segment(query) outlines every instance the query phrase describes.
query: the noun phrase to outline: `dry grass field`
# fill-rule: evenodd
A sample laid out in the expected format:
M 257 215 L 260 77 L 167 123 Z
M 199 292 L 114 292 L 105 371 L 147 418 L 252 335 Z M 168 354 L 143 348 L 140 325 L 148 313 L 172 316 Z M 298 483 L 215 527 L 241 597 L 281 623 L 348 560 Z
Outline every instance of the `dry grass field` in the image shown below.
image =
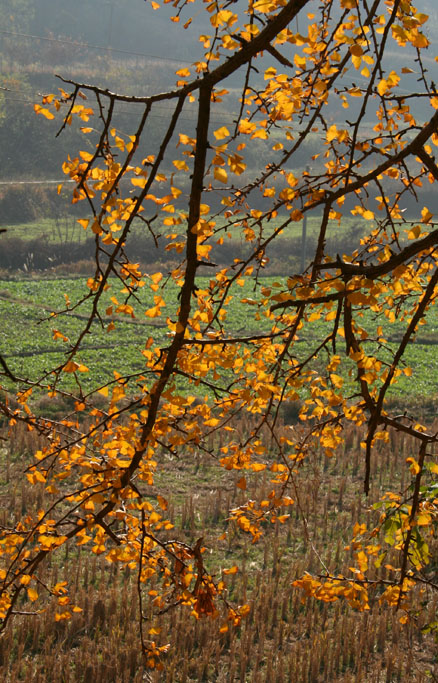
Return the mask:
M 109 563 L 105 558 L 73 545 L 61 551 L 39 577 L 41 586 L 68 580 L 72 601 L 82 609 L 67 621 L 55 619 L 56 606 L 38 601 L 21 609 L 35 614 L 17 615 L 0 641 L 0 679 L 5 681 L 48 682 L 126 683 L 150 680 L 156 683 L 199 681 L 273 683 L 357 683 L 422 682 L 438 680 L 437 640 L 423 626 L 436 620 L 438 596 L 417 590 L 415 618 L 406 624 L 400 623 L 400 612 L 380 604 L 376 593 L 369 611 L 357 613 L 340 601 L 329 604 L 306 599 L 302 590 L 291 584 L 305 572 L 341 571 L 348 574 L 352 551 L 345 549 L 351 539 L 353 522 L 367 520 L 377 513 L 369 507 L 391 482 L 392 488 L 405 488 L 405 462 L 410 446 L 408 437 L 396 435 L 389 446 L 382 447 L 374 461 L 373 488 L 368 500 L 362 495 L 362 454 L 359 446 L 360 434 L 352 428 L 345 445 L 330 461 L 316 452 L 297 474 L 297 489 L 289 494 L 296 500 L 286 523 L 265 528 L 261 541 L 253 545 L 247 537 L 227 522 L 228 509 L 238 506 L 244 493 L 236 486 L 237 476 L 226 472 L 210 457 L 200 454 L 197 460 L 173 459 L 163 454 L 155 485 L 170 501 L 168 515 L 176 527 L 170 533 L 188 541 L 203 537 L 211 572 L 219 578 L 224 567 L 236 564 L 240 571 L 226 577 L 228 582 L 227 600 L 234 604 L 249 604 L 250 612 L 239 628 L 225 622 L 223 617 L 196 621 L 185 607 L 177 607 L 155 615 L 152 600 L 143 606 L 149 617 L 150 638 L 160 645 L 170 645 L 162 671 L 145 671 L 141 657 L 138 628 L 138 601 L 136 573 Z M 31 434 L 18 430 L 11 441 L 3 430 L 1 457 L 1 522 L 5 527 L 26 511 L 42 507 L 48 495 L 42 485 L 31 486 L 22 473 L 36 445 Z M 270 472 L 248 479 L 248 491 L 253 498 L 268 495 Z M 375 571 L 377 576 L 385 576 L 385 567 Z M 239 429 L 246 430 L 251 425 L 240 422 Z

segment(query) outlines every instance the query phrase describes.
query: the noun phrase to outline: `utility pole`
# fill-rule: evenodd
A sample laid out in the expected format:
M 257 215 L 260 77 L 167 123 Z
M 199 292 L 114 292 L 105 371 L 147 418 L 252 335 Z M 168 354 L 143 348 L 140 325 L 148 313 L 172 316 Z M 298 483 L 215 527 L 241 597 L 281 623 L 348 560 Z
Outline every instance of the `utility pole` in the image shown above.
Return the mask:
M 302 233 L 301 256 L 301 273 L 303 273 L 305 269 L 306 265 L 306 260 L 307 238 L 307 213 L 305 213 L 303 218 L 302 229 Z M 310 169 L 309 166 L 306 166 L 306 173 L 308 174 Z
M 110 13 L 109 18 L 108 39 L 108 47 L 111 47 L 112 39 L 113 19 L 113 10 L 114 8 L 112 0 L 110 0 L 109 5 Z
M 305 213 L 303 218 L 302 227 L 302 234 L 301 257 L 301 273 L 303 273 L 305 269 L 306 265 L 306 249 L 307 243 L 306 245 L 307 235 L 307 214 Z

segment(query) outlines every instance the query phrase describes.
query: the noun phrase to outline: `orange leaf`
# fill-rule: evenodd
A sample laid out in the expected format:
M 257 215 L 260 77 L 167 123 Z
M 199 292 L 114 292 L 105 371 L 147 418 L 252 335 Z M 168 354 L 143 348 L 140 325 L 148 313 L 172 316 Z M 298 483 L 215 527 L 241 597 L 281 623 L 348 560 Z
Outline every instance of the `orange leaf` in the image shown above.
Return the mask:
M 230 575 L 235 574 L 239 571 L 237 566 L 233 566 L 232 568 L 226 569 L 223 570 L 223 574 Z
M 28 596 L 31 601 L 33 602 L 37 600 L 38 598 L 38 594 L 36 590 L 32 588 L 28 588 L 27 591 Z
M 79 364 L 72 360 L 69 360 L 65 366 L 64 365 L 63 371 L 67 373 L 71 373 L 76 372 L 76 371 L 79 367 Z
M 47 109 L 40 106 L 41 105 L 35 104 L 34 109 L 37 115 L 42 115 L 49 120 L 54 119 L 54 114 Z

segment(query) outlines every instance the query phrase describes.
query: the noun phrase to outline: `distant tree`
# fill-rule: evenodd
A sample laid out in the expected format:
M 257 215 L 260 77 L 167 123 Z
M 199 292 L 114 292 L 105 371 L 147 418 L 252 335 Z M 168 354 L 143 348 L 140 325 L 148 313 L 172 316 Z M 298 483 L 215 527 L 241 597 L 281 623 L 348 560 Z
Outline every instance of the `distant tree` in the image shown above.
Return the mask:
M 90 216 L 79 221 L 95 237 L 96 270 L 87 283 L 90 315 L 77 339 L 66 340 L 66 359 L 36 382 L 23 380 L 0 358 L 6 395 L 17 389 L 18 408 L 1 404 L 12 428 L 21 422 L 49 439 L 26 474 L 30 482 L 42 482 L 53 496 L 52 508 L 18 521 L 15 528 L 2 530 L 1 614 L 6 624 L 26 593 L 31 601 L 37 598 L 39 566 L 57 549 L 72 541 L 138 572 L 140 637 L 148 666 L 160 666 L 160 648 L 146 638 L 142 607 L 152 577 L 157 611 L 186 604 L 197 618 L 215 614 L 223 598 L 230 620 L 237 625 L 249 607 L 225 603 L 225 583 L 208 572 L 200 539 L 192 548 L 170 536 L 164 495 L 148 496 L 164 454 L 210 452 L 227 470 L 240 472 L 239 486 L 245 491 L 248 472 L 272 472 L 272 490 L 266 500 L 248 500 L 228 515 L 256 543 L 267 522 L 283 523 L 293 503 L 295 476 L 302 462 L 320 448 L 330 457 L 342 443 L 346 424 L 363 427 L 364 489 L 368 494 L 376 442 L 388 442 L 393 431 L 411 435 L 417 446 L 407 459 L 412 483 L 405 491 L 389 491 L 381 501 L 380 526 L 371 529 L 357 523 L 352 532 L 357 562 L 350 576 L 334 576 L 323 565 L 318 576 L 307 574 L 297 582 L 308 594 L 330 602 L 342 597 L 357 609 L 368 609 L 370 592 L 404 611 L 403 621 L 409 619 L 411 590 L 420 583 L 427 591 L 436 589 L 429 549 L 437 518 L 435 446 L 438 436 L 415 415 L 392 413 L 387 400 L 389 389 L 399 376 L 413 374 L 402 359 L 438 294 L 437 235 L 431 210 L 422 204 L 422 188 L 438 180 L 434 151 L 438 143 L 438 94 L 424 63 L 427 17 L 408 0 L 288 0 L 259 0 L 249 3 L 218 2 L 206 5 L 212 30 L 199 37 L 206 54 L 190 68 L 180 68 L 174 90 L 143 97 L 118 94 L 82 82 L 66 81 L 59 95 L 47 95 L 35 111 L 51 120 L 59 110 L 64 117 L 63 129 L 79 118 L 84 135 L 100 130 L 96 147 L 65 160 L 64 171 L 76 184 L 72 202 L 82 201 Z M 81 349 L 93 322 L 103 320 L 103 292 L 113 291 L 113 313 L 133 316 L 133 301 L 142 286 L 152 288 L 156 303 L 144 313 L 147 318 L 166 316 L 169 340 L 165 346 L 155 343 L 153 326 L 143 339 L 142 368 L 136 377 L 114 374 L 97 391 L 108 398 L 108 408 L 98 410 L 81 387 L 81 373 L 89 371 L 80 360 Z M 261 279 L 271 241 L 310 212 L 320 212 L 319 240 L 306 271 L 269 286 Z M 127 256 L 131 231 L 139 224 L 182 260 L 170 274 L 145 274 Z M 76 417 L 55 422 L 33 414 L 30 394 L 39 388 L 54 397 L 66 372 L 77 380 Z M 332 220 L 343 230 L 343 217 L 352 214 L 369 227 L 351 254 L 326 254 L 327 228 Z M 254 297 L 243 300 L 255 316 L 241 335 L 226 322 L 240 286 L 248 279 L 255 283 Z M 209 260 L 213 245 L 237 234 L 250 246 L 250 255 L 220 268 Z M 280 430 L 282 404 L 299 400 L 301 427 Z M 255 140 L 266 141 L 254 176 L 246 174 L 245 152 Z M 149 137 L 149 123 L 165 104 L 168 112 L 167 128 L 159 142 Z M 130 106 L 136 118 L 131 131 L 118 130 L 113 123 L 119 109 Z M 191 4 L 176 0 L 173 21 L 189 28 Z M 311 138 L 316 149 L 305 165 L 294 162 Z M 251 417 L 253 427 L 241 438 L 235 424 L 243 414 Z M 419 204 L 415 221 L 402 213 L 407 196 Z M 391 548 L 393 556 L 384 579 L 374 573 Z M 168 281 L 180 287 L 177 301 L 164 301 Z M 196 136 L 187 132 L 186 117 L 196 117 Z M 387 329 L 397 323 L 398 341 L 388 342 Z M 317 320 L 324 321 L 322 336 L 312 333 Z M 58 619 L 70 617 L 70 607 L 60 607 Z M 211 276 L 208 285 L 199 280 L 200 273 Z M 269 320 L 269 330 L 259 329 L 261 320 Z M 221 445 L 210 445 L 220 431 Z
M 35 16 L 35 4 L 34 0 L 3 0 L 0 10 L 0 20 L 3 31 L 28 31 Z

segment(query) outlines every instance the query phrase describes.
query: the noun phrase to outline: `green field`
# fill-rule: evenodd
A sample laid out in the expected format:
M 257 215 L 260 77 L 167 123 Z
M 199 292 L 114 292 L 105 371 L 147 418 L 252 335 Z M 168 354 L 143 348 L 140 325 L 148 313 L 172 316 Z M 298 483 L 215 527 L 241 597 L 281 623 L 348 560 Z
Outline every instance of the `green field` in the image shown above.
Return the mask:
M 13 372 L 21 378 L 35 380 L 47 371 L 63 362 L 70 344 L 61 339 L 53 340 L 53 330 L 59 330 L 73 344 L 84 324 L 90 309 L 90 301 L 86 300 L 80 307 L 66 311 L 65 295 L 74 303 L 89 292 L 83 278 L 0 280 L 0 314 L 3 324 L 0 333 L 0 351 Z M 81 383 L 87 392 L 112 379 L 114 369 L 123 374 L 141 373 L 145 364 L 141 351 L 151 335 L 160 346 L 168 346 L 168 329 L 166 318 L 172 315 L 180 289 L 170 281 L 162 293 L 168 305 L 162 309 L 163 315 L 152 319 L 144 317 L 144 310 L 152 306 L 154 293 L 147 286 L 140 290 L 138 302 L 131 300 L 136 318 L 106 313 L 113 295 L 121 302 L 120 283 L 114 280 L 110 291 L 106 292 L 101 307 L 102 323 L 95 321 L 76 359 L 89 368 L 91 372 L 81 374 Z M 412 377 L 403 376 L 391 390 L 391 396 L 428 399 L 437 395 L 438 360 L 435 345 L 438 341 L 438 311 L 433 307 L 428 314 L 428 325 L 421 327 L 415 342 L 409 345 L 405 355 L 405 363 L 413 369 Z M 242 287 L 237 285 L 232 289 L 233 298 L 227 309 L 226 327 L 229 335 L 265 333 L 271 329 L 271 321 L 263 316 L 256 320 L 257 306 L 242 303 L 242 299 L 257 299 L 257 291 L 249 279 Z M 328 324 L 322 320 L 315 320 L 304 328 L 297 344 L 298 353 L 307 351 L 309 344 L 322 340 L 327 332 Z M 401 337 L 404 323 L 396 322 L 383 328 L 392 347 Z M 260 286 L 285 285 L 285 278 L 260 278 Z M 71 389 L 75 386 L 74 377 L 64 374 L 60 388 Z M 365 311 L 365 325 L 372 329 L 376 324 Z M 207 287 L 209 278 L 198 278 L 199 287 Z M 116 329 L 107 333 L 106 328 L 112 320 Z M 347 378 L 347 366 L 346 361 L 340 371 Z M 50 317 L 53 312 L 65 310 L 56 317 Z M 344 341 L 339 338 L 340 350 Z M 390 352 L 385 358 L 390 361 Z
M 41 218 L 32 222 L 12 224 L 5 223 L 1 227 L 7 230 L 6 236 L 23 240 L 45 239 L 53 243 L 61 244 L 73 242 L 81 242 L 93 235 L 81 227 L 74 216 L 65 215 L 59 218 Z M 358 226 L 363 226 L 364 230 L 370 225 L 361 218 L 346 215 L 342 220 L 342 229 L 337 220 L 329 221 L 328 237 L 333 239 Z M 310 238 L 318 235 L 322 216 L 316 215 L 309 215 L 307 219 L 307 234 Z M 302 236 L 302 221 L 290 223 L 283 232 L 283 236 L 292 239 Z M 277 216 L 276 218 L 266 222 L 265 227 L 267 234 L 279 227 L 286 220 L 286 216 Z M 239 239 L 240 225 L 230 231 L 236 233 L 235 238 Z M 144 232 L 144 226 L 139 224 L 134 230 L 134 234 L 137 230 Z M 223 218 L 217 221 L 218 227 L 224 223 Z M 170 228 L 163 228 L 161 232 L 170 231 Z M 182 229 L 177 226 L 176 230 Z
M 9 238 L 17 238 L 24 240 L 44 239 L 54 243 L 60 243 L 79 242 L 84 240 L 86 236 L 85 232 L 74 217 L 67 216 L 59 219 L 53 218 L 41 218 L 29 223 L 6 224 L 1 226 L 7 231 L 6 236 Z

